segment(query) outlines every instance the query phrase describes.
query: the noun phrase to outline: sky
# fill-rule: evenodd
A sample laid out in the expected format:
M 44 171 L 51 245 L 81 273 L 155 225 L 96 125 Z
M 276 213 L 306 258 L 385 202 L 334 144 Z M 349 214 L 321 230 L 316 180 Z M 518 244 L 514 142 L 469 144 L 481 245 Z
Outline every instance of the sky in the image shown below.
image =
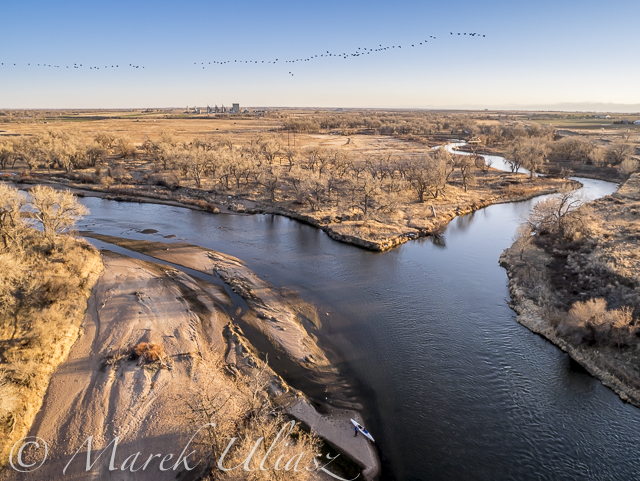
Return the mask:
M 640 64 L 637 60 L 637 20 L 640 16 L 639 0 L 594 1 L 590 0 L 488 1 L 469 0 L 447 1 L 276 1 L 158 0 L 145 2 L 132 0 L 33 1 L 4 1 L 0 11 L 0 84 L 0 108 L 128 108 L 230 105 L 275 107 L 464 108 L 561 108 L 580 110 L 640 111 Z M 320 57 L 325 52 L 340 53 L 381 46 L 400 47 L 357 57 Z M 217 60 L 257 60 L 260 64 L 214 64 Z M 449 32 L 476 32 L 487 37 L 451 36 Z M 306 58 L 312 55 L 320 56 L 311 62 L 284 63 L 288 59 Z M 417 48 L 410 45 L 430 40 Z

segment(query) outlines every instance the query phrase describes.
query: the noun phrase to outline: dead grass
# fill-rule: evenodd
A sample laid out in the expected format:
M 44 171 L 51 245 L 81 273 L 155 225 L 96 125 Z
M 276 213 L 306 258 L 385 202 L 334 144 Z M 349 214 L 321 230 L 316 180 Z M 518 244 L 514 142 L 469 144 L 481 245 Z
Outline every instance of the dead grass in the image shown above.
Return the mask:
M 167 357 L 163 347 L 159 344 L 147 342 L 142 342 L 131 348 L 130 357 L 134 359 L 139 359 L 143 363 L 159 363 L 164 366 L 167 366 Z
M 616 386 L 620 383 L 635 390 L 640 389 L 640 330 L 638 326 L 640 314 L 640 224 L 638 217 L 640 210 L 640 174 L 634 174 L 616 193 L 588 204 L 588 219 L 580 223 L 580 232 L 574 229 L 564 235 L 557 232 L 540 233 L 533 236 L 523 231 L 512 247 L 504 252 L 501 260 L 509 275 L 515 306 L 530 310 L 533 302 L 535 312 L 525 312 L 524 324 L 545 335 L 558 344 L 567 343 L 587 365 L 591 372 L 604 372 L 600 376 L 607 385 Z M 531 322 L 535 318 L 540 318 L 541 322 Z M 617 380 L 609 381 L 602 376 Z
M 32 166 L 31 175 L 61 175 L 75 182 L 73 186 L 125 196 L 145 196 L 189 205 L 212 212 L 219 212 L 215 204 L 229 204 L 229 210 L 239 212 L 261 212 L 268 208 L 287 215 L 306 217 L 313 224 L 330 224 L 336 238 L 340 236 L 362 240 L 380 250 L 383 244 L 394 246 L 416 234 L 436 234 L 453 218 L 493 203 L 519 199 L 558 188 L 563 181 L 547 178 L 527 180 L 525 175 L 506 174 L 488 170 L 477 170 L 467 191 L 463 186 L 461 170 L 455 169 L 444 192 L 421 203 L 413 190 L 409 172 L 402 171 L 406 164 L 421 166 L 430 147 L 445 142 L 452 136 L 468 136 L 470 131 L 492 127 L 491 141 L 507 136 L 529 134 L 521 125 L 499 124 L 485 114 L 476 119 L 466 114 L 423 114 L 372 112 L 364 113 L 290 112 L 270 112 L 265 118 L 235 118 L 165 119 L 162 114 L 144 115 L 134 122 L 127 119 L 107 119 L 81 123 L 60 122 L 46 125 L 37 123 L 7 124 L 7 135 L 23 135 L 25 139 L 38 137 L 45 148 L 83 149 L 107 138 L 113 141 L 100 144 L 104 155 L 95 166 L 75 167 L 77 171 L 60 173 L 60 166 Z M 193 152 L 210 155 L 206 169 L 194 163 Z M 313 129 L 300 129 L 295 134 L 281 129 L 298 127 L 295 119 L 316 125 Z M 135 150 L 119 148 L 124 143 L 131 147 L 132 142 L 138 146 Z M 320 157 L 318 165 L 311 161 L 310 156 Z M 538 129 L 546 139 L 550 132 Z M 194 145 L 204 146 L 204 151 L 193 149 Z M 26 167 L 18 162 L 21 171 Z M 346 226 L 335 226 L 346 221 Z
M 4 268 L 10 267 L 5 262 L 12 262 L 12 276 L 0 275 L 0 283 L 6 295 L 14 300 L 9 306 L 5 304 L 0 319 L 0 448 L 0 465 L 7 462 L 8 451 L 13 441 L 25 435 L 41 405 L 50 377 L 58 365 L 63 362 L 78 336 L 86 305 L 91 289 L 102 267 L 99 253 L 87 243 L 66 237 L 59 238 L 53 247 L 39 232 L 32 231 L 25 240 L 23 252 L 6 252 L 1 253 Z

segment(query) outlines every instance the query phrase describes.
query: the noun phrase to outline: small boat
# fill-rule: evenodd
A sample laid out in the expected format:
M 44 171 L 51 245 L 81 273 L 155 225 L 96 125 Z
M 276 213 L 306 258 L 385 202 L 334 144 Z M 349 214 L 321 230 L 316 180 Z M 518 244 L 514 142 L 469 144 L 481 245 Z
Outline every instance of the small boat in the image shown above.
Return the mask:
M 372 442 L 376 443 L 374 439 L 371 435 L 365 428 L 353 419 L 350 419 L 351 423 L 366 437 Z

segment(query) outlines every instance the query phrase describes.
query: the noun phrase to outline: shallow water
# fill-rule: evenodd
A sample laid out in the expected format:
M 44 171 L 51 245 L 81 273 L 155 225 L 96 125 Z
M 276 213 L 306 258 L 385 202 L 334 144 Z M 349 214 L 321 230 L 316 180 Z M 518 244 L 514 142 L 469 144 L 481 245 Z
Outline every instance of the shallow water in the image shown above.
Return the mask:
M 331 240 L 323 231 L 285 218 L 271 215 L 240 216 L 216 215 L 164 205 L 125 203 L 85 197 L 91 214 L 80 229 L 139 239 L 160 240 L 169 235 L 239 257 L 274 285 L 291 287 L 319 307 L 323 323 L 322 339 L 334 352 L 344 373 L 353 381 L 369 431 L 375 436 L 384 464 L 384 479 L 413 480 L 571 480 L 575 479 L 624 480 L 640 479 L 640 410 L 625 403 L 548 342 L 518 324 L 509 306 L 506 272 L 497 264 L 501 251 L 510 245 L 519 222 L 535 201 L 495 205 L 452 221 L 440 246 L 426 239 L 409 242 L 387 253 L 370 252 Z M 595 198 L 615 191 L 615 184 L 581 178 L 589 195 Z M 157 234 L 144 235 L 142 229 L 157 229 Z

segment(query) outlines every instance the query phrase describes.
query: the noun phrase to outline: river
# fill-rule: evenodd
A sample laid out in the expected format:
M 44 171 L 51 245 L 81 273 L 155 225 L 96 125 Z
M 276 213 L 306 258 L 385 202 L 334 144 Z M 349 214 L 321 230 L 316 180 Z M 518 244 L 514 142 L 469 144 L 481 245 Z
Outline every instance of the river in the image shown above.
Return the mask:
M 186 241 L 237 256 L 274 285 L 291 287 L 317 306 L 322 315 L 321 339 L 354 387 L 351 393 L 362 405 L 367 427 L 376 439 L 383 462 L 383 479 L 412 480 L 623 480 L 640 479 L 640 410 L 623 402 L 554 346 L 517 323 L 508 305 L 507 273 L 497 264 L 500 252 L 511 244 L 519 222 L 537 200 L 491 206 L 452 221 L 438 244 L 425 237 L 385 253 L 375 253 L 331 240 L 323 231 L 277 215 L 216 215 L 165 205 L 126 203 L 86 197 L 81 201 L 92 211 L 78 229 L 138 239 L 163 240 L 163 236 L 177 235 L 172 241 Z M 615 191 L 615 184 L 581 178 L 586 193 L 594 199 Z M 141 234 L 142 229 L 157 229 L 156 234 Z

